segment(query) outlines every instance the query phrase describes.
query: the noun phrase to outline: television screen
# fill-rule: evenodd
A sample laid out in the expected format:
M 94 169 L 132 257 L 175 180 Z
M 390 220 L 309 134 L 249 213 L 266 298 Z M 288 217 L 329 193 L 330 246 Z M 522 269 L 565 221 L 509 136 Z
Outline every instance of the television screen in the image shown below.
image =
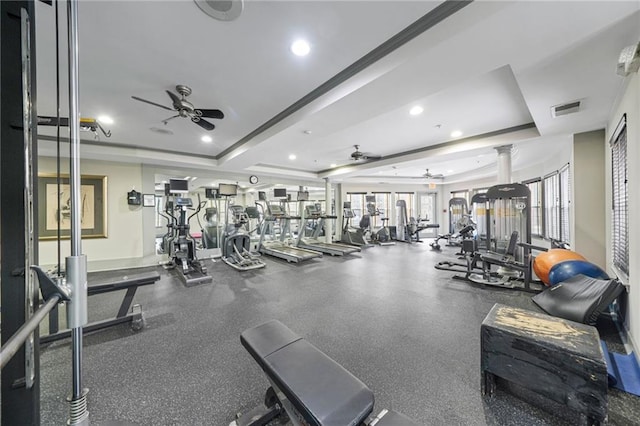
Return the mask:
M 170 196 L 170 185 L 169 183 L 165 183 L 164 186 L 164 194 L 168 196 L 169 194 Z
M 286 188 L 275 188 L 274 191 L 274 197 L 277 198 L 286 198 L 287 196 Z
M 375 203 L 376 199 L 375 200 L 375 195 L 366 195 L 365 198 L 367 203 Z
M 236 196 L 237 194 L 237 185 L 235 184 L 226 184 L 220 183 L 218 188 L 218 192 L 220 196 Z
M 350 201 L 346 201 L 344 202 L 343 203 L 343 208 L 347 209 L 351 209 L 351 203 Z
M 267 194 L 263 191 L 259 191 L 258 194 L 258 200 L 261 201 L 265 201 L 267 200 L 266 195 Z
M 298 191 L 297 196 L 297 201 L 307 201 L 309 198 L 309 192 L 307 191 Z
M 171 194 L 176 194 L 185 193 L 189 191 L 189 189 L 188 185 L 189 181 L 184 179 L 170 179 L 169 185 Z
M 208 199 L 214 199 L 219 198 L 218 195 L 218 190 L 215 188 L 205 188 L 205 197 Z

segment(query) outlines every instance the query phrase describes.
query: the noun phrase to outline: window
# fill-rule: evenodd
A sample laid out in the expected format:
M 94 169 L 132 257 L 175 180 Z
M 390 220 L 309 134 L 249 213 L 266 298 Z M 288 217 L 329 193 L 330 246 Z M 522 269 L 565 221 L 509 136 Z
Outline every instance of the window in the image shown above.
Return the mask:
M 559 184 L 560 202 L 559 206 L 560 212 L 559 211 L 560 229 L 560 240 L 566 242 L 571 242 L 570 227 L 570 199 L 571 195 L 570 190 L 571 184 L 569 166 L 568 164 L 559 171 Z
M 524 183 L 529 189 L 531 193 L 531 197 L 530 201 L 531 207 L 530 211 L 531 213 L 531 232 L 533 236 L 543 237 L 542 226 L 542 182 L 540 178 L 536 178 L 536 179 L 524 182 Z
M 372 224 L 373 227 L 382 227 L 382 218 L 390 218 L 390 208 L 389 204 L 390 198 L 390 193 L 374 193 L 375 199 L 375 204 L 376 208 L 379 212 L 379 216 L 374 216 Z
M 356 227 L 357 227 L 362 217 L 363 212 L 366 212 L 365 195 L 365 193 L 357 193 L 347 193 L 347 200 L 351 202 L 351 208 L 353 211 L 355 217 L 352 219 L 351 224 Z
M 571 195 L 570 188 L 571 184 L 569 164 L 563 167 L 563 168 L 544 177 L 543 182 L 543 212 L 544 210 L 543 222 L 544 238 L 557 240 L 565 242 L 570 242 L 570 199 Z
M 451 194 L 451 198 L 464 198 L 469 204 L 469 191 L 467 190 L 462 190 L 458 191 L 452 191 Z
M 544 237 L 548 239 L 560 239 L 559 219 L 560 207 L 559 180 L 558 171 L 544 177 L 543 182 L 543 191 L 544 196 L 543 200 L 544 212 Z
M 628 279 L 629 269 L 629 248 L 628 231 L 629 227 L 628 208 L 627 141 L 626 118 L 626 113 L 622 118 L 615 131 L 610 142 L 612 158 L 612 246 L 613 264 L 617 271 L 621 272 Z
M 404 200 L 406 204 L 407 210 L 407 220 L 412 217 L 414 217 L 414 192 L 397 192 L 395 195 L 395 201 Z M 397 226 L 398 219 L 396 216 L 396 224 Z M 396 204 L 394 201 L 394 207 Z

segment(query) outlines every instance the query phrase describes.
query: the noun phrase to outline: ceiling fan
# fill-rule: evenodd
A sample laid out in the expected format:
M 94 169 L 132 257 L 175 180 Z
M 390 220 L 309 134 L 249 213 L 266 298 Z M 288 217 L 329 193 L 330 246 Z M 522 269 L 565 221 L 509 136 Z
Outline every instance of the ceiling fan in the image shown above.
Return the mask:
M 364 160 L 376 160 L 381 158 L 381 156 L 374 156 L 367 153 L 365 153 L 359 150 L 359 145 L 354 145 L 355 151 L 350 154 L 350 158 L 355 161 Z
M 427 167 L 425 175 L 424 173 L 423 176 L 423 177 L 429 179 L 444 179 L 444 175 L 442 174 L 432 174 Z
M 178 117 L 187 117 L 192 121 L 204 129 L 211 132 L 216 126 L 203 118 L 224 119 L 224 113 L 218 109 L 201 109 L 196 107 L 186 99 L 192 92 L 190 87 L 183 85 L 176 85 L 176 91 L 182 96 L 180 97 L 167 89 L 166 92 L 171 98 L 173 109 L 160 104 L 134 96 L 131 97 L 135 100 L 143 102 L 171 111 L 177 112 L 177 114 L 161 121 L 166 125 L 168 121 Z

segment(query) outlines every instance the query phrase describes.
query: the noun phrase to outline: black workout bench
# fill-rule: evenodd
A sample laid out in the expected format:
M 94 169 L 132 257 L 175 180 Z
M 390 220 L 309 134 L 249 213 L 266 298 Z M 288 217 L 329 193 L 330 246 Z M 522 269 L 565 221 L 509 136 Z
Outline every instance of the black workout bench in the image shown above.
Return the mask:
M 127 290 L 115 318 L 93 322 L 88 324 L 83 327 L 84 334 L 130 321 L 132 329 L 139 330 L 143 327 L 143 320 L 142 309 L 139 304 L 131 305 L 136 292 L 140 286 L 153 284 L 161 278 L 157 271 L 149 272 L 126 276 L 119 280 L 102 283 L 88 285 L 88 296 L 122 290 Z M 70 329 L 58 331 L 58 319 L 57 308 L 50 313 L 49 329 L 50 334 L 39 337 L 41 343 L 46 343 L 70 337 L 71 331 Z
M 258 363 L 265 373 L 272 385 L 267 391 L 264 404 L 247 413 L 238 417 L 230 426 L 252 426 L 265 425 L 275 418 L 286 413 L 294 425 L 327 426 L 417 426 L 417 424 L 402 414 L 393 411 L 385 410 L 370 419 L 374 404 L 374 393 L 362 382 L 325 354 L 277 320 L 273 320 L 247 330 L 241 334 L 241 343 Z

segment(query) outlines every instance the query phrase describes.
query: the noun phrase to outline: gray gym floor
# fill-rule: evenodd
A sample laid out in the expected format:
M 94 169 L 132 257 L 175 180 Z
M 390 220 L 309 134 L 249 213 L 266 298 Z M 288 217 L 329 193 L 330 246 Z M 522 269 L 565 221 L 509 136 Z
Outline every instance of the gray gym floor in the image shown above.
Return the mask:
M 433 252 L 426 243 L 372 248 L 344 258 L 328 256 L 296 265 L 266 257 L 266 269 L 241 273 L 220 262 L 207 264 L 214 283 L 188 288 L 165 270 L 161 282 L 139 288 L 135 301 L 142 304 L 147 327 L 136 333 L 124 325 L 85 336 L 84 383 L 89 389 L 88 403 L 92 424 L 179 425 L 228 425 L 237 412 L 246 411 L 259 403 L 268 384 L 259 367 L 239 342 L 241 331 L 276 317 L 345 367 L 372 389 L 376 398 L 375 412 L 391 407 L 426 425 L 549 425 L 577 423 L 577 416 L 547 401 L 500 382 L 496 398 L 485 402 L 480 394 L 480 324 L 495 302 L 538 311 L 527 293 L 486 288 L 451 279 L 453 273 L 435 270 L 434 264 L 452 255 L 456 249 L 445 247 L 442 253 Z M 70 341 L 55 342 L 42 350 L 42 424 L 63 425 L 68 417 L 65 399 L 71 388 Z M 640 398 L 611 389 L 608 421 L 614 425 L 640 424 Z M 91 320 L 113 317 L 122 298 L 122 293 L 90 297 L 89 311 Z M 90 280 L 101 280 L 119 273 L 91 274 Z M 515 394 L 534 403 L 529 404 Z

